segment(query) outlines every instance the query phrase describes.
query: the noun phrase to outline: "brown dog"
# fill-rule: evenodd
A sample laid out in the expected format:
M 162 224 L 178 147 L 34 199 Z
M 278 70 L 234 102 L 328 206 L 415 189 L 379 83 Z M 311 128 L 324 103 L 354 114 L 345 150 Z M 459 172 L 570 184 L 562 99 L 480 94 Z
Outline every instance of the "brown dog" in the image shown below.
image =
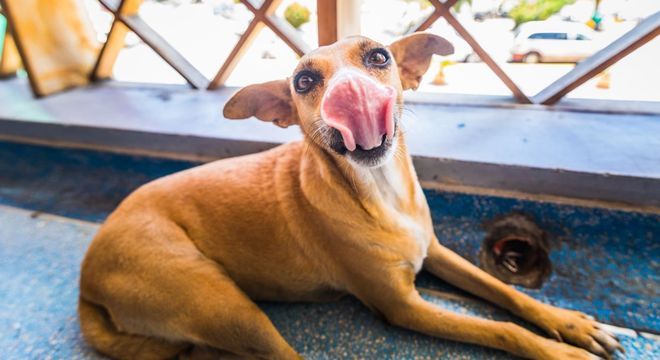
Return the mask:
M 236 93 L 224 108 L 225 118 L 242 119 L 253 116 L 283 127 L 299 124 L 305 137 L 304 141 L 284 145 L 259 154 L 218 161 L 166 177 L 141 187 L 124 201 L 101 228 L 88 251 L 82 267 L 79 312 L 84 338 L 101 352 L 117 359 L 153 359 L 202 353 L 191 349 L 213 349 L 244 358 L 291 359 L 299 357 L 253 300 L 300 301 L 326 301 L 350 293 L 393 324 L 438 337 L 501 349 L 531 359 L 588 359 L 606 357 L 620 347 L 615 338 L 599 328 L 598 323 L 581 313 L 542 304 L 497 280 L 443 246 L 435 238 L 429 210 L 399 127 L 403 89 L 416 89 L 434 54 L 450 54 L 454 49 L 444 38 L 417 32 L 386 47 L 363 37 L 352 37 L 303 56 L 291 79 L 249 86 Z M 451 314 L 424 301 L 414 287 L 414 277 L 422 267 L 448 282 L 484 298 L 539 326 L 556 340 L 544 338 L 514 324 Z

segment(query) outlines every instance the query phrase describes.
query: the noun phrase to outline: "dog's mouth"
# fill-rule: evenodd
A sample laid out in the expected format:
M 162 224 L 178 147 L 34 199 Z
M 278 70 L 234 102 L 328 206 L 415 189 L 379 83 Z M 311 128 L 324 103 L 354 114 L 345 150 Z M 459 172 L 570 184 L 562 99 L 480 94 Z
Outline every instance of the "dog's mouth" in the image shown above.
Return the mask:
M 369 166 L 375 166 L 381 163 L 384 158 L 386 158 L 390 150 L 396 141 L 397 125 L 395 121 L 393 136 L 390 138 L 385 134 L 381 136 L 380 144 L 368 150 L 364 149 L 359 145 L 352 151 L 348 150 L 344 142 L 341 134 L 338 130 L 331 128 L 327 140 L 329 147 L 338 154 L 346 156 L 355 162 L 362 165 Z

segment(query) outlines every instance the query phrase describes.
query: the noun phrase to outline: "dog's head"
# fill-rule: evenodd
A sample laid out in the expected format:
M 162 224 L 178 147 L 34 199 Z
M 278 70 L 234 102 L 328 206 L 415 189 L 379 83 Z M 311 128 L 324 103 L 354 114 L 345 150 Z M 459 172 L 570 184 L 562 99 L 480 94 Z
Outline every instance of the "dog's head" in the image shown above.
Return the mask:
M 224 106 L 224 117 L 231 119 L 243 119 L 254 116 L 282 127 L 298 124 L 307 138 L 326 150 L 337 154 L 360 166 L 379 166 L 392 156 L 397 140 L 397 131 L 401 116 L 402 90 L 418 88 L 422 75 L 428 70 L 433 54 L 446 55 L 453 53 L 453 46 L 440 36 L 424 33 L 414 33 L 386 46 L 364 37 L 351 37 L 328 46 L 322 47 L 302 57 L 291 78 L 247 86 L 236 93 Z

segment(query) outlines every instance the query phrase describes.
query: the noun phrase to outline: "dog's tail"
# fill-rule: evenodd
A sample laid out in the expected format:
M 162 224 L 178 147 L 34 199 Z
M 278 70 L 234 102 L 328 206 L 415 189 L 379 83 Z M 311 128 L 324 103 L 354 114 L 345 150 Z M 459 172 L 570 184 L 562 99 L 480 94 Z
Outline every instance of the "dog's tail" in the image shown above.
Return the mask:
M 86 300 L 81 297 L 79 300 L 78 309 L 82 333 L 86 341 L 99 352 L 114 359 L 162 359 L 173 358 L 188 347 L 188 345 L 171 343 L 161 339 L 124 333 L 120 332 L 113 323 L 109 315 L 105 309 Z

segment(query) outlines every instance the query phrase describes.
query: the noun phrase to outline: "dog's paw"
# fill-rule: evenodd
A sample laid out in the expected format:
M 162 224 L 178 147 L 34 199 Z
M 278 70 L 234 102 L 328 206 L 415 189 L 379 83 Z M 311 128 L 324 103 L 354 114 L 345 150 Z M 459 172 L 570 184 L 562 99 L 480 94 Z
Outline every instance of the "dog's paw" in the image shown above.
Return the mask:
M 624 350 L 615 336 L 602 328 L 598 322 L 593 317 L 577 311 L 563 309 L 544 304 L 544 309 L 537 324 L 557 340 L 573 344 L 603 358 L 609 359 L 617 350 L 623 352 Z
M 558 341 L 548 339 L 544 339 L 543 343 L 537 354 L 532 355 L 535 359 L 544 360 L 600 360 L 602 358 L 584 349 Z

